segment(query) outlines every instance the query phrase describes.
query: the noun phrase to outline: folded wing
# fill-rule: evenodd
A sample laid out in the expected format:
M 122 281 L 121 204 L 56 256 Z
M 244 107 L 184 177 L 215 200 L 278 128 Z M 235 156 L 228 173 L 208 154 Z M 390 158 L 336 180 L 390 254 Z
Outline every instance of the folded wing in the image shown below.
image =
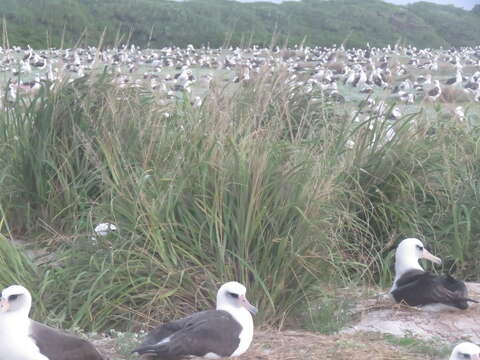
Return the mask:
M 415 306 L 439 303 L 463 309 L 468 308 L 468 301 L 475 301 L 468 298 L 468 294 L 467 289 L 464 283 L 449 276 L 438 276 L 431 273 L 419 270 L 412 270 L 405 273 L 401 278 L 396 281 L 397 288 L 391 293 L 397 302 L 404 302 L 411 306 Z
M 228 357 L 235 351 L 239 344 L 240 340 L 239 336 L 242 330 L 240 325 L 227 311 L 210 310 L 197 313 L 185 318 L 168 323 L 155 329 L 148 335 L 143 343 L 133 351 L 142 354 L 154 354 L 164 359 L 172 360 L 181 358 L 188 355 L 203 356 L 209 353 L 213 353 L 222 357 Z
M 103 358 L 91 343 L 85 340 L 75 336 L 67 334 L 59 330 L 54 329 L 32 320 L 30 330 L 30 337 L 32 337 L 42 354 L 50 360 L 103 360 Z

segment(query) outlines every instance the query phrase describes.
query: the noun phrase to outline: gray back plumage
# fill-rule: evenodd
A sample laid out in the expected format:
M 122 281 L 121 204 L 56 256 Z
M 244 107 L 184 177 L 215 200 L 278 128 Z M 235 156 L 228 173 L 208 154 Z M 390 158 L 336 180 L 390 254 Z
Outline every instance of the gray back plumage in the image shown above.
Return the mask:
M 181 359 L 187 355 L 202 356 L 208 353 L 214 353 L 222 357 L 228 357 L 236 350 L 240 342 L 239 336 L 242 330 L 241 326 L 227 311 L 209 310 L 193 314 L 185 318 L 179 319 L 160 326 L 151 331 L 140 346 L 133 351 L 142 354 L 149 354 L 156 355 L 165 360 L 172 360 Z
M 40 352 L 50 360 L 105 360 L 90 342 L 75 336 L 67 334 L 62 331 L 55 329 L 32 320 L 31 327 L 31 331 L 30 335 L 33 339 L 39 348 Z

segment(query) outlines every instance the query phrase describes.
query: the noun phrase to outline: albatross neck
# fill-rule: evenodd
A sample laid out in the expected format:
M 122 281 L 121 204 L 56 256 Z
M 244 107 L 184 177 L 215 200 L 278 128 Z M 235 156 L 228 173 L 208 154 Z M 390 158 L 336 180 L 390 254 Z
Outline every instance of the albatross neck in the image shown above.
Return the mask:
M 218 310 L 222 310 L 227 312 L 239 322 L 242 326 L 242 327 L 246 327 L 250 325 L 253 326 L 253 319 L 249 311 L 243 307 L 236 307 L 230 304 L 218 304 L 216 308 Z
M 27 334 L 30 324 L 30 320 L 28 316 L 28 311 L 23 311 L 23 308 L 22 311 L 18 311 L 2 313 L 0 315 L 0 336 L 5 335 L 8 333 L 16 332 L 23 333 Z
M 417 270 L 424 271 L 424 270 L 419 263 L 417 256 L 407 256 L 410 254 L 405 254 L 401 252 L 396 254 L 395 265 L 395 281 L 399 279 L 402 275 L 408 271 L 413 270 Z

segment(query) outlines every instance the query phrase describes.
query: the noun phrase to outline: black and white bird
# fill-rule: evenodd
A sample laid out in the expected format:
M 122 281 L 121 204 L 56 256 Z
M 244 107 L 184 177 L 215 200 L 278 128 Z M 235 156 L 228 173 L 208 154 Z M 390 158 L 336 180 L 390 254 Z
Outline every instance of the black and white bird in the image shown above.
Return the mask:
M 468 91 L 473 92 L 473 93 L 479 90 L 480 86 L 480 80 L 476 80 L 478 81 L 470 81 L 466 84 L 465 84 L 464 88 Z
M 476 102 L 480 102 L 480 91 L 479 89 L 476 93 L 475 95 L 474 93 L 474 101 Z
M 468 342 L 464 342 L 459 344 L 453 349 L 453 350 L 449 359 L 450 360 L 480 360 L 480 347 L 475 344 Z
M 468 302 L 478 302 L 469 298 L 466 286 L 463 282 L 455 279 L 449 275 L 440 276 L 424 271 L 419 263 L 419 259 L 426 259 L 438 264 L 442 263 L 441 259 L 436 257 L 426 250 L 423 244 L 419 239 L 413 238 L 407 238 L 400 243 L 396 250 L 395 259 L 395 279 L 390 293 L 396 302 L 401 303 L 405 303 L 411 306 L 416 306 L 435 305 L 430 310 L 439 310 L 445 307 L 439 304 L 445 305 L 449 308 L 468 309 Z
M 131 352 L 140 354 L 155 355 L 166 360 L 177 360 L 191 355 L 208 358 L 235 357 L 241 355 L 248 349 L 253 338 L 253 320 L 251 314 L 256 314 L 257 309 L 246 300 L 246 287 L 235 281 L 223 284 L 217 292 L 216 310 L 209 310 L 196 313 L 184 318 L 164 324 L 156 328 L 149 333 L 143 343 Z
M 434 83 L 434 87 L 430 90 L 428 92 L 428 98 L 432 101 L 436 101 L 440 96 L 442 92 L 442 91 L 439 80 L 435 80 Z
M 448 79 L 445 83 L 446 85 L 451 86 L 457 86 L 461 84 L 463 80 L 462 74 L 460 70 L 457 70 L 456 75 L 455 77 L 451 78 Z
M 102 360 L 103 358 L 91 343 L 78 337 L 70 335 L 32 320 L 28 316 L 32 302 L 32 298 L 30 292 L 22 286 L 18 285 L 13 285 L 3 290 L 1 295 L 0 310 L 0 359 L 11 360 Z

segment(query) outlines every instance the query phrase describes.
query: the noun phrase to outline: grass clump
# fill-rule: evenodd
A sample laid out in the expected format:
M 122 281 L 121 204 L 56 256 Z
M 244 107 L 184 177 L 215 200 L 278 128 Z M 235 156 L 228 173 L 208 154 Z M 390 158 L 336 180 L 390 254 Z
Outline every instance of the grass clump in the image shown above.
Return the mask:
M 194 111 L 188 103 L 179 103 L 169 117 L 164 117 L 164 107 L 158 107 L 138 92 L 113 88 L 105 75 L 94 79 L 82 78 L 55 90 L 42 92 L 28 102 L 14 104 L 3 120 L 4 137 L 11 145 L 14 156 L 9 164 L 12 174 L 3 181 L 16 196 L 5 199 L 3 204 L 11 227 L 22 236 L 31 235 L 55 254 L 55 262 L 42 267 L 49 274 L 43 280 L 46 288 L 44 300 L 54 321 L 93 330 L 111 327 L 121 328 L 132 321 L 155 322 L 190 313 L 198 308 L 210 308 L 219 284 L 232 278 L 247 284 L 250 299 L 262 309 L 260 318 L 276 322 L 287 316 L 315 281 L 322 265 L 315 250 L 320 243 L 316 230 L 318 204 L 313 204 L 310 192 L 315 159 L 280 131 L 268 132 L 288 117 L 279 100 L 269 99 L 269 105 L 255 115 L 259 122 L 249 123 L 251 110 L 237 112 L 239 104 L 229 99 L 209 98 L 202 111 Z M 100 221 L 109 221 L 118 225 L 119 231 L 105 238 L 92 239 L 92 228 Z
M 354 303 L 354 299 L 336 294 L 332 295 L 323 293 L 323 295 L 308 309 L 309 315 L 309 319 L 305 321 L 305 326 L 310 330 L 318 332 L 322 334 L 335 334 L 354 320 L 354 316 L 352 310 Z
M 440 112 L 420 112 L 391 123 L 381 114 L 352 118 L 343 105 L 336 104 L 317 90 L 306 92 L 296 87 L 283 69 L 273 73 L 265 70 L 252 80 L 236 88 L 221 89 L 214 86 L 200 108 L 192 108 L 187 98 L 166 105 L 145 89 L 118 89 L 107 75 L 84 77 L 51 89 L 43 88 L 33 99 L 20 99 L 0 115 L 1 208 L 4 214 L 4 252 L 9 262 L 1 265 L 16 276 L 0 275 L 2 283 L 21 282 L 39 294 L 39 310 L 53 322 L 94 330 L 113 328 L 125 330 L 189 314 L 193 311 L 212 307 L 218 285 L 233 278 L 244 283 L 249 290 L 249 299 L 261 309 L 259 320 L 282 325 L 307 300 L 318 299 L 319 283 L 332 287 L 364 280 L 390 284 L 393 247 L 405 236 L 423 236 L 439 255 L 447 254 L 447 270 L 475 280 L 479 267 L 475 235 L 478 229 L 478 126 L 438 117 Z M 323 332 L 336 332 L 348 319 L 348 302 L 337 303 L 329 296 L 320 299 L 320 309 L 312 314 L 312 327 Z M 10 238 L 28 239 L 28 248 L 43 248 L 52 256 L 45 262 L 27 259 L 11 246 Z M 115 223 L 119 230 L 105 237 L 93 234 L 94 226 L 101 222 Z
M 35 282 L 35 276 L 36 270 L 34 265 L 28 257 L 19 249 L 11 243 L 8 239 L 1 235 L 0 238 L 0 268 L 3 270 L 0 278 L 0 282 L 2 289 L 10 284 L 19 283 L 32 287 Z
M 427 341 L 425 340 L 420 340 L 412 335 L 408 335 L 401 337 L 397 337 L 393 335 L 387 334 L 383 335 L 383 338 L 389 343 L 406 349 L 409 353 L 434 359 L 441 358 L 447 358 L 451 351 L 451 347 L 441 343 L 440 341 L 432 340 Z

